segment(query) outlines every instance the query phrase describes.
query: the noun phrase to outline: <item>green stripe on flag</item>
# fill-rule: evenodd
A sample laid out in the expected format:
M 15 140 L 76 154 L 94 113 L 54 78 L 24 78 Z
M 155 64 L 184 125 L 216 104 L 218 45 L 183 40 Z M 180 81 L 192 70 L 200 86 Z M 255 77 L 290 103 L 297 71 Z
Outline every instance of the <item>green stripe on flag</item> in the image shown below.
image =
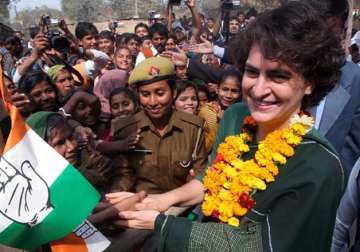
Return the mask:
M 50 187 L 50 200 L 53 210 L 44 220 L 43 222 L 31 228 L 23 224 L 13 223 L 0 234 L 0 243 L 13 247 L 29 250 L 35 249 L 50 241 L 59 239 L 64 237 L 76 228 L 91 212 L 99 200 L 100 195 L 80 173 L 73 167 L 69 164 L 57 179 Z M 51 169 L 51 163 L 48 168 Z

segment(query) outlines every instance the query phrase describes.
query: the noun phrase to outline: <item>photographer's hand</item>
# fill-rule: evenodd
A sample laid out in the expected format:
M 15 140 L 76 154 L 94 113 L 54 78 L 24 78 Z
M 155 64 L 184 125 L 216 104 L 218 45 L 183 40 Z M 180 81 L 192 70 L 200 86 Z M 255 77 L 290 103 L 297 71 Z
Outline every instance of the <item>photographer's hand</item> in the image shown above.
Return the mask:
M 32 46 L 31 57 L 38 59 L 41 55 L 44 50 L 50 47 L 49 39 L 42 33 L 38 33 L 35 37 L 32 43 Z
M 50 44 L 48 39 L 44 34 L 40 32 L 35 37 L 32 43 L 32 50 L 30 56 L 28 57 L 18 66 L 16 72 L 17 70 L 18 75 L 22 76 L 23 75 L 31 69 L 31 68 L 36 62 L 40 57 L 45 49 L 50 47 Z

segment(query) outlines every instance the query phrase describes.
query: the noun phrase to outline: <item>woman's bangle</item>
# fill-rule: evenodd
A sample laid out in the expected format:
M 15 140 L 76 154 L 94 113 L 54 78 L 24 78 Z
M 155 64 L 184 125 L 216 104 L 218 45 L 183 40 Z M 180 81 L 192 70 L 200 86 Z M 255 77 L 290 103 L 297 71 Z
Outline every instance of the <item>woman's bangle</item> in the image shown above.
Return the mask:
M 66 117 L 72 117 L 72 115 L 66 112 L 64 108 L 62 106 L 60 109 L 59 107 L 59 112 L 60 112 Z

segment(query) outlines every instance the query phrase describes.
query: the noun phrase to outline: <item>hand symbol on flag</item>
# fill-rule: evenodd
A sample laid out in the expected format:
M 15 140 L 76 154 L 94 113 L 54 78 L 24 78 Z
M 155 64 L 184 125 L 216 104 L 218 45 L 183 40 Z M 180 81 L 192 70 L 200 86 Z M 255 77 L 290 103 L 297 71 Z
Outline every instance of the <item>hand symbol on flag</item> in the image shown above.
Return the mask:
M 6 217 L 14 221 L 32 226 L 39 224 L 52 210 L 49 201 L 49 190 L 45 181 L 37 173 L 29 161 L 24 161 L 19 170 L 2 157 L 0 159 L 0 213 Z

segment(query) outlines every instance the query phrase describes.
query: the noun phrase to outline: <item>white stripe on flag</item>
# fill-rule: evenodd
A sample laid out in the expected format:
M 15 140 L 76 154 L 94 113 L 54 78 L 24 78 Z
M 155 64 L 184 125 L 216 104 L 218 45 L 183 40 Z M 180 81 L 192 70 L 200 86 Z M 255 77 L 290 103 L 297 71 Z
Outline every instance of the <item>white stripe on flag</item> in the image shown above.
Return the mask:
M 10 196 L 4 197 L 6 202 L 0 202 L 1 209 L 6 209 L 9 216 L 15 211 L 16 207 L 7 205 L 7 201 L 16 200 L 23 203 L 22 194 L 20 200 L 13 198 L 10 193 L 16 185 L 16 181 L 19 181 L 18 185 L 24 185 L 27 178 L 23 173 L 22 166 L 26 160 L 37 174 L 46 184 L 42 183 L 42 186 L 48 189 L 61 174 L 67 166 L 68 162 L 44 141 L 32 130 L 28 130 L 23 139 L 3 155 L 0 164 L 0 172 L 2 172 L 7 181 L 1 181 L 0 186 L 3 186 L 2 190 L 3 194 L 10 194 Z M 4 231 L 13 221 L 6 217 L 0 213 L 0 232 Z M 39 224 L 52 210 L 50 207 L 49 209 L 42 211 L 37 217 Z M 43 191 L 39 184 L 39 187 L 33 187 L 30 191 L 34 193 Z M 39 193 L 37 198 L 41 201 L 41 196 L 48 197 L 48 195 Z M 26 210 L 21 214 L 26 215 Z
M 44 179 L 48 186 L 50 187 L 57 178 L 67 166 L 68 162 L 59 154 L 42 139 L 31 129 L 27 131 L 27 132 L 22 140 L 14 146 L 14 147 L 4 154 L 4 158 L 12 164 L 18 169 L 21 167 L 22 163 L 26 160 L 30 161 L 32 165 L 41 178 Z

